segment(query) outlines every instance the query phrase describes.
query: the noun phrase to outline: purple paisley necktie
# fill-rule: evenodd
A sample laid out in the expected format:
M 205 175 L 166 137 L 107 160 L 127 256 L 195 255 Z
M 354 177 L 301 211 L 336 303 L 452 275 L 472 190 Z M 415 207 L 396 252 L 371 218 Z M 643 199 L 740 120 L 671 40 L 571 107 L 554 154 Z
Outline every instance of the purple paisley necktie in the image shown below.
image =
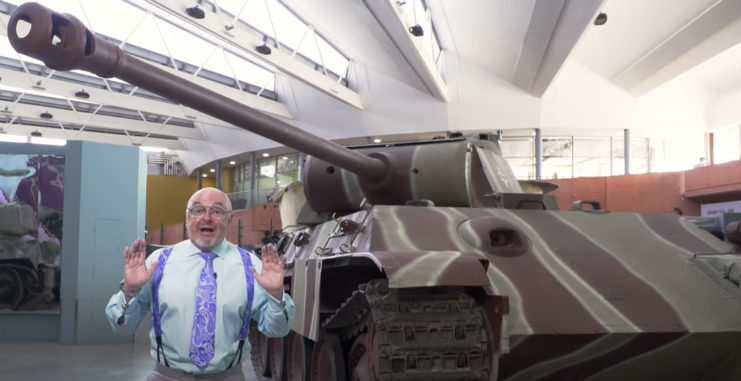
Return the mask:
M 216 284 L 212 264 L 215 254 L 211 253 L 198 253 L 206 262 L 201 272 L 196 291 L 196 297 L 195 312 L 190 347 L 189 356 L 197 367 L 203 370 L 214 356 L 214 350 L 215 315 L 216 307 Z

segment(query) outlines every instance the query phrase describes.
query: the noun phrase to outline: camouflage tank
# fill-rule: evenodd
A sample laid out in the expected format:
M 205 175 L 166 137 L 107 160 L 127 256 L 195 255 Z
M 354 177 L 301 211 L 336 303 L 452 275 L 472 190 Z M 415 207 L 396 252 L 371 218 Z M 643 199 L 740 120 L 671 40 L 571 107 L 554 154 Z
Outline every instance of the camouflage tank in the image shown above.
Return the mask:
M 286 262 L 285 287 L 296 302 L 296 320 L 287 338 L 271 341 L 253 334 L 253 360 L 259 376 L 278 380 L 656 380 L 741 379 L 741 257 L 735 244 L 722 241 L 675 214 L 612 213 L 601 210 L 558 211 L 550 194 L 524 193 L 500 153 L 496 139 L 484 136 L 348 150 L 123 54 L 121 50 L 89 32 L 72 16 L 56 13 L 35 4 L 25 4 L 12 13 L 8 35 L 14 48 L 59 70 L 84 69 L 105 77 L 114 76 L 312 155 L 303 175 L 307 205 L 297 217 L 297 225 L 277 241 Z M 727 237 L 737 244 L 741 241 L 741 230 L 736 222 L 727 228 Z M 15 32 L 19 19 L 32 25 L 22 39 Z M 60 43 L 51 46 L 49 35 L 59 37 Z

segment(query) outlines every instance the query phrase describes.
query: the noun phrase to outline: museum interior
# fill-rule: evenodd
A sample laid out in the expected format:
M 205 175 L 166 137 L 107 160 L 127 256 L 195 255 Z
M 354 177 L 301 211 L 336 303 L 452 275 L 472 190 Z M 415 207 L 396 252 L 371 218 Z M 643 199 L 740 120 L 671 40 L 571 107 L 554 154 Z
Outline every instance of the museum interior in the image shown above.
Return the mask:
M 274 244 L 286 264 L 285 289 L 296 302 L 296 320 L 287 338 L 266 338 L 254 329 L 242 364 L 247 380 L 351 380 L 725 379 L 718 375 L 741 375 L 741 302 L 741 4 L 738 0 L 95 0 L 39 0 L 30 8 L 22 0 L 0 0 L 0 347 L 0 378 L 17 380 L 145 380 L 152 367 L 148 320 L 131 336 L 114 335 L 103 311 L 122 278 L 122 252 L 137 239 L 145 239 L 148 253 L 188 239 L 185 207 L 194 191 L 210 186 L 226 192 L 232 207 L 225 240 L 259 254 L 264 245 Z M 451 316 L 438 323 L 377 313 L 404 308 L 411 292 L 433 305 L 452 295 L 472 304 L 478 323 Z M 431 337 L 449 326 L 458 342 L 459 331 L 474 330 L 483 343 L 448 351 Z M 701 352 L 703 359 L 666 371 L 667 364 Z M 397 307 L 363 296 L 390 290 Z M 399 323 L 398 336 L 383 330 L 379 318 Z M 347 310 L 363 303 L 374 312 Z M 388 335 L 388 349 L 375 338 Z

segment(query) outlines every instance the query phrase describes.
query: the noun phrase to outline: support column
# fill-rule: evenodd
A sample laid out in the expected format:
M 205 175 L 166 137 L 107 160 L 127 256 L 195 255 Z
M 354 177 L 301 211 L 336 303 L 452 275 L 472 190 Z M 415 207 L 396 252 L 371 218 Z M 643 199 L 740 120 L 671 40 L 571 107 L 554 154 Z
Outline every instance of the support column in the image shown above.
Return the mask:
M 534 130 L 535 134 L 534 150 L 535 162 L 535 180 L 542 180 L 541 172 L 542 166 L 542 148 L 541 150 L 542 140 L 541 131 L 538 127 Z
M 222 173 L 223 169 L 222 160 L 217 160 L 216 163 L 216 188 L 220 190 L 223 190 L 222 183 Z
M 202 169 L 199 168 L 197 171 L 197 190 L 198 190 L 202 189 L 202 178 L 203 172 L 202 174 Z
M 624 129 L 624 164 L 625 168 L 624 174 L 626 175 L 630 174 L 630 133 L 629 129 Z
M 714 165 L 714 133 L 710 132 L 708 133 L 707 134 L 707 154 L 708 158 L 707 165 Z
M 304 162 L 306 159 L 306 154 L 302 152 L 298 152 L 297 158 L 298 162 L 297 165 L 297 170 L 298 178 L 300 181 L 304 181 L 304 179 L 302 173 L 304 166 Z
M 250 177 L 249 181 L 250 185 L 249 192 L 250 190 L 249 202 L 248 209 L 255 204 L 256 194 L 256 179 L 257 165 L 256 152 L 251 152 L 250 155 Z

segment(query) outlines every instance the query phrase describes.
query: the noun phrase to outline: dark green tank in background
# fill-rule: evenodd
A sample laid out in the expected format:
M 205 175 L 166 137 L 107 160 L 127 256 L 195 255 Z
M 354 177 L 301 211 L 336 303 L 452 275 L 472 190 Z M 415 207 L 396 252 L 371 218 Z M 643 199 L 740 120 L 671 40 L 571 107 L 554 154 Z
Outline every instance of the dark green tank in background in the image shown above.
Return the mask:
M 287 338 L 267 340 L 252 330 L 252 358 L 260 377 L 281 380 L 696 380 L 741 379 L 741 258 L 738 254 L 741 237 L 737 221 L 725 228 L 728 241 L 723 241 L 676 214 L 611 213 L 603 210 L 558 211 L 549 194 L 523 192 L 500 152 L 496 136 L 483 135 L 403 144 L 371 146 L 348 150 L 124 54 L 119 48 L 93 35 L 71 16 L 55 13 L 37 4 L 24 4 L 13 13 L 7 31 L 13 48 L 59 70 L 84 69 L 105 77 L 113 76 L 312 155 L 302 175 L 307 203 L 293 225 L 276 241 L 286 261 L 286 288 L 296 303 L 296 320 Z M 32 25 L 22 39 L 15 32 L 19 19 Z M 52 34 L 61 42 L 51 45 Z

